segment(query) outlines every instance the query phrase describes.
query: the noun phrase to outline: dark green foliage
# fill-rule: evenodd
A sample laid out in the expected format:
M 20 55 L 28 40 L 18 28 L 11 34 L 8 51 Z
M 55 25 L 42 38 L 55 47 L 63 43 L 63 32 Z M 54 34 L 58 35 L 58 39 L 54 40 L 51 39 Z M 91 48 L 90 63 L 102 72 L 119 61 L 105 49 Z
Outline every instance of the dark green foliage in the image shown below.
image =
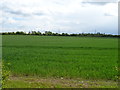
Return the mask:
M 6 66 L 4 62 L 2 62 L 2 88 L 4 88 L 5 84 L 8 79 L 10 75 L 10 71 L 8 70 L 10 63 L 6 63 Z
M 13 34 L 20 35 L 25 35 L 27 33 L 20 31 L 22 32 L 17 31 L 17 32 Z M 9 34 L 10 36 L 10 33 Z
M 22 32 L 23 31 L 18 31 L 16 32 L 6 32 L 2 33 L 2 35 L 34 35 L 47 36 L 73 36 L 86 37 L 120 37 L 120 35 L 104 34 L 106 33 L 103 34 L 99 32 L 92 34 L 94 33 L 85 33 L 73 34 L 75 33 L 71 34 L 65 33 L 60 34 L 58 33 L 54 33 L 50 31 L 45 31 L 45 33 L 41 33 L 40 31 L 32 31 L 28 33 Z M 0 35 L 1 35 L 1 34 L 0 34 Z
M 53 34 L 53 33 L 49 31 L 45 31 L 45 35 L 48 36 L 52 36 Z

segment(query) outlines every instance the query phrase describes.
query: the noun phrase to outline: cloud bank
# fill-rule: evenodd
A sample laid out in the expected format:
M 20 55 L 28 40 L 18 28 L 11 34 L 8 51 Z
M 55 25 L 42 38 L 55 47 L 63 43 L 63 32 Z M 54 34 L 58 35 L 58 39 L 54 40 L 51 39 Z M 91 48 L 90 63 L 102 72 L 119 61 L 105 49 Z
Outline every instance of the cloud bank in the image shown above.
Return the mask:
M 0 1 L 0 12 L 2 13 L 0 16 L 0 21 L 1 26 L 0 27 L 0 31 L 4 32 L 7 31 L 25 31 L 27 32 L 33 30 L 39 31 L 43 32 L 47 30 L 54 32 L 58 32 L 75 33 L 89 32 L 94 33 L 95 31 L 103 33 L 106 33 L 117 34 L 118 30 L 118 0 L 104 0 L 104 2 L 100 0 L 13 0 L 4 0 Z

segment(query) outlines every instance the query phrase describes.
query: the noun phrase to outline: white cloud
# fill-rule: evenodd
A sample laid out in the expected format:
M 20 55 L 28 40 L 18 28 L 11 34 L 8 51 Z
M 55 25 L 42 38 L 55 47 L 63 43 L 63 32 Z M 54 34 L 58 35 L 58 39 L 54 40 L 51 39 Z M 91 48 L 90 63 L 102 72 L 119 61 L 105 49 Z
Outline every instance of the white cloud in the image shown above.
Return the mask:
M 106 0 L 106 4 L 104 4 L 100 3 L 100 0 L 56 0 L 13 0 L 2 0 L 4 1 L 0 2 L 0 5 L 2 5 L 2 8 L 0 8 L 3 12 L 3 16 L 0 16 L 1 17 L 3 18 L 3 24 L 4 31 L 10 29 L 8 30 L 13 30 L 14 28 L 14 31 L 19 30 L 23 30 L 27 31 L 32 30 L 39 30 L 43 32 L 45 30 L 50 30 L 56 32 L 66 32 L 70 33 L 89 32 L 94 32 L 94 29 L 97 28 L 100 32 L 104 32 L 106 33 L 110 32 L 111 33 L 115 33 L 117 21 L 118 13 L 117 11 L 118 7 L 116 2 L 118 1 L 116 0 L 111 0 L 108 2 L 108 0 Z M 93 2 L 97 2 L 98 3 L 90 4 Z M 81 2 L 85 2 L 89 2 L 86 4 Z M 109 28 L 111 28 L 114 30 L 110 30 L 109 32 Z M 115 2 L 113 3 L 109 3 L 110 2 Z
M 117 0 L 82 0 L 85 2 L 99 2 L 97 3 L 102 2 L 107 2 L 112 3 L 110 2 L 114 3 L 119 1 Z
M 114 16 L 118 16 L 118 3 L 110 3 L 105 6 L 104 7 L 104 11 L 109 14 Z

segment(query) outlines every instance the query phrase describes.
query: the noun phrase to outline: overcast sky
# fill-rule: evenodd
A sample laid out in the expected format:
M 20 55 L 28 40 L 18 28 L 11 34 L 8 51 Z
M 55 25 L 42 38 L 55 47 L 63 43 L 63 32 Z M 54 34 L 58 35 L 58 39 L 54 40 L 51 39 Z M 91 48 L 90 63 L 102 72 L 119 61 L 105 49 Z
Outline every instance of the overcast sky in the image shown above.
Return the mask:
M 57 32 L 60 33 L 64 32 L 65 33 L 82 33 L 82 32 L 86 33 L 90 32 L 91 33 L 97 32 L 113 34 L 118 34 L 118 1 L 116 0 L 1 0 L 0 3 L 0 31 L 4 31 L 2 32 L 9 31 L 26 31 L 26 32 L 34 30 L 38 31 L 38 30 L 42 32 L 47 31 Z

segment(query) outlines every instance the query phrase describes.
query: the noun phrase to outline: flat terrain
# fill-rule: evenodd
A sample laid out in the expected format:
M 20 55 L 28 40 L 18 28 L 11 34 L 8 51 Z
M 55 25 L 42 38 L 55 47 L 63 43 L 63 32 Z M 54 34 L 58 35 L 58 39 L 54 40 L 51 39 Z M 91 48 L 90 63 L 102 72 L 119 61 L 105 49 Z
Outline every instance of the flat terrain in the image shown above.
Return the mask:
M 80 78 L 88 80 L 88 79 L 99 80 L 109 80 L 113 81 L 117 80 L 117 70 L 118 50 L 118 40 L 115 38 L 98 38 L 90 37 L 92 38 L 86 37 L 74 37 L 54 36 L 40 36 L 10 35 L 3 35 L 2 39 L 3 41 L 3 47 L 2 45 L 3 53 L 3 57 L 2 57 L 5 63 L 10 63 L 8 66 L 12 76 L 35 76 L 43 78 L 57 78 L 74 79 Z
M 14 77 L 10 77 L 8 81 L 6 83 L 5 88 L 12 88 L 10 87 L 14 88 L 12 87 L 17 88 L 118 88 L 117 84 L 118 85 L 115 81 L 105 80 L 88 80 L 79 78 L 73 79 L 57 78 L 44 78 L 29 76 L 30 77 L 23 76 L 25 77 L 18 77 L 12 76 Z

